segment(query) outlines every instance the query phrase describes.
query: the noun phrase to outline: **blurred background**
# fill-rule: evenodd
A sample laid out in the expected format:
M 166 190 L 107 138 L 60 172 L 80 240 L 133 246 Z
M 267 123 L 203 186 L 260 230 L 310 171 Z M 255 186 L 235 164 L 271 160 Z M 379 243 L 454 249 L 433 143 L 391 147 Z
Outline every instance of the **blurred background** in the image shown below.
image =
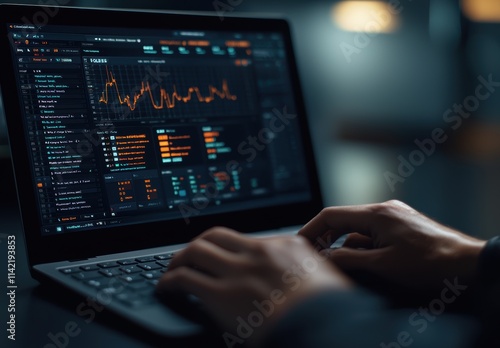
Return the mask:
M 301 79 L 318 161 L 321 183 L 327 205 L 372 203 L 394 198 L 402 200 L 435 219 L 471 234 L 486 238 L 500 233 L 500 85 L 500 65 L 500 0 L 400 0 L 382 1 L 288 0 L 192 0 L 188 1 L 154 0 L 66 0 L 59 2 L 71 6 L 77 6 L 216 11 L 221 15 L 244 15 L 248 13 L 269 13 L 287 17 L 291 23 Z M 14 205 L 15 198 L 3 116 L 0 110 L 0 154 L 2 183 L 0 194 L 10 207 Z M 446 141 L 438 143 L 428 141 L 441 128 L 445 134 Z M 426 154 L 418 147 L 418 142 L 427 144 Z M 39 3 L 39 1 L 9 1 L 19 3 Z M 481 83 L 483 87 L 479 96 L 475 90 Z

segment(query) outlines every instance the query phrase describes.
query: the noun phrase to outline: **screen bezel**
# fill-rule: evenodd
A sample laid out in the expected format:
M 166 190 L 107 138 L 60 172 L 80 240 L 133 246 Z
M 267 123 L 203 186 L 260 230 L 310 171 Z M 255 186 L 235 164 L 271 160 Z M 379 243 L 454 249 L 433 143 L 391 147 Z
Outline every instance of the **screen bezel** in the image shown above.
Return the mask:
M 311 192 L 311 199 L 306 202 L 282 205 L 240 212 L 225 213 L 207 216 L 192 217 L 189 224 L 182 219 L 163 221 L 56 235 L 41 236 L 40 225 L 35 188 L 32 182 L 28 148 L 25 140 L 18 95 L 15 89 L 2 88 L 10 144 L 25 238 L 28 252 L 30 268 L 35 264 L 66 260 L 84 259 L 100 255 L 188 242 L 206 229 L 216 225 L 223 225 L 244 233 L 303 224 L 320 211 L 323 205 L 307 117 L 301 90 L 295 57 L 293 50 L 289 23 L 284 18 L 266 18 L 225 16 L 222 21 L 218 15 L 195 13 L 134 11 L 114 9 L 99 9 L 1 4 L 0 9 L 0 46 L 3 52 L 10 52 L 5 55 L 8 67 L 14 67 L 6 24 L 21 22 L 21 18 L 32 18 L 39 11 L 57 11 L 57 15 L 49 19 L 49 25 L 73 25 L 95 27 L 111 27 L 109 19 L 111 15 L 117 19 L 112 22 L 130 23 L 129 27 L 159 29 L 153 23 L 162 23 L 161 29 L 169 30 L 223 30 L 244 31 L 279 32 L 284 38 L 292 85 L 304 147 L 307 170 Z M 4 70 L 0 76 L 0 85 L 5 86 L 15 80 L 15 74 L 12 68 Z M 160 233 L 161 229 L 175 231 L 175 233 Z

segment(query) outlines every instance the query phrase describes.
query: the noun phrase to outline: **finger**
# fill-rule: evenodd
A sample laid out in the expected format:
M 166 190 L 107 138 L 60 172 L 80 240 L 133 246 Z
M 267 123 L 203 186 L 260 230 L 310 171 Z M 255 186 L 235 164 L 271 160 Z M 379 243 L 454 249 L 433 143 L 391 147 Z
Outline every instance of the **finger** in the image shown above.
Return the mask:
M 215 298 L 216 295 L 220 290 L 217 284 L 217 280 L 210 276 L 194 269 L 187 267 L 182 267 L 166 272 L 160 279 L 156 288 L 159 293 L 167 291 L 177 291 L 186 292 L 194 295 L 205 302 Z
M 203 239 L 199 239 L 192 242 L 188 247 L 181 251 L 173 258 L 169 267 L 169 271 L 179 267 L 186 266 L 203 270 L 217 277 L 227 273 L 233 269 L 237 263 L 237 257 L 238 255 L 228 251 L 215 244 Z
M 215 227 L 206 231 L 196 238 L 196 240 L 201 239 L 208 241 L 220 247 L 233 252 L 239 252 L 247 249 L 254 241 L 250 238 L 246 237 L 234 230 L 223 227 Z
M 298 234 L 304 236 L 312 242 L 317 242 L 318 238 L 324 237 L 326 232 L 334 241 L 343 235 L 355 231 L 364 235 L 370 236 L 370 227 L 373 218 L 372 205 L 361 205 L 357 206 L 330 207 L 324 209 L 303 227 L 302 227 Z
M 339 248 L 341 249 L 332 250 L 327 252 L 328 257 L 332 262 L 339 267 L 344 270 L 369 270 L 373 271 L 379 267 L 379 263 L 385 251 L 384 249 L 377 249 L 365 250 L 346 248 Z
M 371 238 L 358 233 L 352 233 L 347 236 L 347 237 L 342 246 L 344 247 L 357 249 L 356 248 L 372 249 L 373 247 L 373 239 Z

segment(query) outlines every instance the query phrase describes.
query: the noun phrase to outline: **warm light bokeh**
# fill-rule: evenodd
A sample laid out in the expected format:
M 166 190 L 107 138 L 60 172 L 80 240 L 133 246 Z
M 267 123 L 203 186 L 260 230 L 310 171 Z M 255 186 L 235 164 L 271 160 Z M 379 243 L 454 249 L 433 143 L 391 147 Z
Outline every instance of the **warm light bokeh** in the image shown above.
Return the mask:
M 332 19 L 337 26 L 342 29 L 348 31 L 375 33 L 388 33 L 393 32 L 399 27 L 399 17 L 397 12 L 401 12 L 401 8 L 397 9 L 393 8 L 390 4 L 382 1 L 343 1 L 334 5 L 332 9 Z
M 462 0 L 462 8 L 463 12 L 470 20 L 478 22 L 500 22 L 500 0 Z

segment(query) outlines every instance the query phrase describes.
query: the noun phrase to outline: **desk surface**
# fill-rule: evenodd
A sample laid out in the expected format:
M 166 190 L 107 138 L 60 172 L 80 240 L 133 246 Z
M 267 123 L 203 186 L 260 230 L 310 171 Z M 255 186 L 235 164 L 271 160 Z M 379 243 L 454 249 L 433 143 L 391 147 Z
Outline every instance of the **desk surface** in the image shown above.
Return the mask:
M 134 348 L 139 347 L 181 347 L 192 346 L 215 347 L 224 347 L 224 343 L 220 335 L 210 334 L 179 340 L 174 340 L 155 336 L 120 318 L 111 313 L 104 311 L 96 314 L 95 319 L 88 323 L 81 317 L 77 315 L 76 308 L 85 299 L 66 290 L 56 289 L 49 285 L 42 285 L 30 277 L 26 256 L 20 218 L 17 210 L 13 208 L 1 208 L 0 213 L 0 257 L 6 260 L 7 252 L 7 235 L 16 235 L 16 282 L 18 287 L 16 291 L 16 342 L 9 341 L 7 345 L 0 343 L 1 347 L 45 347 L 49 348 L 60 347 L 76 348 L 83 347 L 91 347 L 95 348 L 108 347 Z M 81 331 L 74 337 L 70 337 L 66 344 L 63 336 L 58 334 L 64 331 L 66 325 L 70 322 L 75 322 Z M 7 323 L 7 306 L 6 297 L 2 295 L 0 314 L 0 322 Z M 4 292 L 7 278 L 6 262 L 2 261 L 1 265 L 0 276 L 4 285 L 2 292 Z M 60 345 L 54 345 L 51 339 L 51 335 L 59 337 Z M 2 329 L 2 342 L 7 338 L 4 323 Z

